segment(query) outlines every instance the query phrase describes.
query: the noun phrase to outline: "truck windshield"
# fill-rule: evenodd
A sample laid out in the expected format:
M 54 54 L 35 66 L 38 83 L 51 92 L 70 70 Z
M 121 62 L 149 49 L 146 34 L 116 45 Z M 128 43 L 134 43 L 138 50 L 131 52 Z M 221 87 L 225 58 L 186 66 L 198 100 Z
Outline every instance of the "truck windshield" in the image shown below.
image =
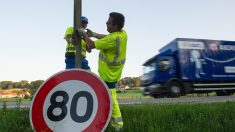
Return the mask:
M 150 72 L 156 70 L 156 63 L 154 63 L 156 62 L 152 63 L 149 65 L 144 67 L 143 71 L 144 73 L 145 74 Z

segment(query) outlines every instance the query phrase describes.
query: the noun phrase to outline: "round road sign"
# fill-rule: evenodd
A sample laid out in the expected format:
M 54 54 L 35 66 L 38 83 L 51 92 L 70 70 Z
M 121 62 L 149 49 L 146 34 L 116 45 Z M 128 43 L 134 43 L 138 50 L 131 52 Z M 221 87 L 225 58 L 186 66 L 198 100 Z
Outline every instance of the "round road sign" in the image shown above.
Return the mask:
M 57 73 L 44 82 L 38 90 L 34 96 L 31 106 L 30 111 L 30 122 L 32 127 L 38 132 L 40 131 L 49 132 L 55 131 L 56 132 L 72 132 L 83 131 L 87 132 L 94 131 L 104 131 L 108 124 L 111 116 L 112 103 L 110 99 L 110 94 L 108 89 L 106 85 L 99 77 L 92 73 L 84 70 L 78 69 L 74 69 L 70 70 L 65 70 L 61 72 Z

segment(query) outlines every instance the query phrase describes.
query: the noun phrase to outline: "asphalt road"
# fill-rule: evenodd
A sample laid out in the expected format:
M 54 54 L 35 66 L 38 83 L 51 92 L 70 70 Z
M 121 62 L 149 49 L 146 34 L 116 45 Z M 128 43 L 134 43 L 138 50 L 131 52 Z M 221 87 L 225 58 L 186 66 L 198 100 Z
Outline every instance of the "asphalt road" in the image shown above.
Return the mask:
M 218 102 L 235 101 L 235 95 L 231 96 L 217 96 L 199 97 L 183 97 L 185 96 L 178 98 L 161 98 L 153 99 L 155 98 L 135 99 L 119 99 L 119 104 L 124 105 L 144 104 L 152 104 L 150 103 L 159 104 L 164 104 L 169 103 L 167 104 L 174 103 L 207 103 Z M 24 101 L 20 103 L 20 108 L 29 108 L 31 102 L 29 101 Z M 9 108 L 15 108 L 17 107 L 17 103 L 15 102 L 6 102 L 6 107 Z M 2 108 L 4 107 L 4 103 L 2 102 L 0 102 L 0 108 Z
M 119 100 L 119 103 L 122 104 L 138 104 L 155 103 L 159 104 L 166 103 L 207 103 L 218 102 L 235 101 L 235 97 L 234 95 L 232 96 L 216 96 L 200 97 L 185 97 L 183 96 L 179 98 L 159 98 L 153 99 L 155 98 L 141 99 L 123 99 Z

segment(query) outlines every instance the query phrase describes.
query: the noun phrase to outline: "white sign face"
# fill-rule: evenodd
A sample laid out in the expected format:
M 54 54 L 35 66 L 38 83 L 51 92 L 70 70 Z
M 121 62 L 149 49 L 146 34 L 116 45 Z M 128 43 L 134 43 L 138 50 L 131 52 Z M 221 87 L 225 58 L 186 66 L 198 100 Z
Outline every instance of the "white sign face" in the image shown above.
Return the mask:
M 85 132 L 96 131 L 104 131 L 108 125 L 109 121 L 111 117 L 112 106 L 111 97 L 107 86 L 99 77 L 92 73 L 84 70 L 78 69 L 74 69 L 70 70 L 65 70 L 56 74 L 50 78 L 42 84 L 35 94 L 31 105 L 30 112 L 30 122 L 33 129 L 38 132 L 74 132 L 81 131 Z
M 89 126 L 94 119 L 95 116 L 97 112 L 98 106 L 97 98 L 95 93 L 93 89 L 88 85 L 80 81 L 72 80 L 61 83 L 51 90 L 49 94 L 48 94 L 44 103 L 43 110 L 43 116 L 50 129 L 57 132 L 63 132 L 65 131 L 70 132 L 74 132 L 78 130 L 83 130 Z
M 178 41 L 178 48 L 181 49 L 204 49 L 205 47 L 204 43 L 203 42 L 199 42 L 187 41 Z

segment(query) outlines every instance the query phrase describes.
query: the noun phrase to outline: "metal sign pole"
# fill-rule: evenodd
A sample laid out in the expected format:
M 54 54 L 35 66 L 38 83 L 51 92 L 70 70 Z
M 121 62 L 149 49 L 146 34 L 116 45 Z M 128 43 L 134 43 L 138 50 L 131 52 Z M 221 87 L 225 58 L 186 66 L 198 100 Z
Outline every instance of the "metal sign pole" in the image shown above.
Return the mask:
M 81 14 L 82 10 L 82 0 L 74 0 L 74 31 L 76 39 L 77 40 L 75 46 L 76 51 L 75 58 L 75 66 L 76 68 L 80 68 L 82 67 L 81 63 L 82 63 L 81 46 L 81 37 L 77 30 L 78 29 L 80 28 L 80 24 L 81 22 L 80 18 L 82 13 Z

